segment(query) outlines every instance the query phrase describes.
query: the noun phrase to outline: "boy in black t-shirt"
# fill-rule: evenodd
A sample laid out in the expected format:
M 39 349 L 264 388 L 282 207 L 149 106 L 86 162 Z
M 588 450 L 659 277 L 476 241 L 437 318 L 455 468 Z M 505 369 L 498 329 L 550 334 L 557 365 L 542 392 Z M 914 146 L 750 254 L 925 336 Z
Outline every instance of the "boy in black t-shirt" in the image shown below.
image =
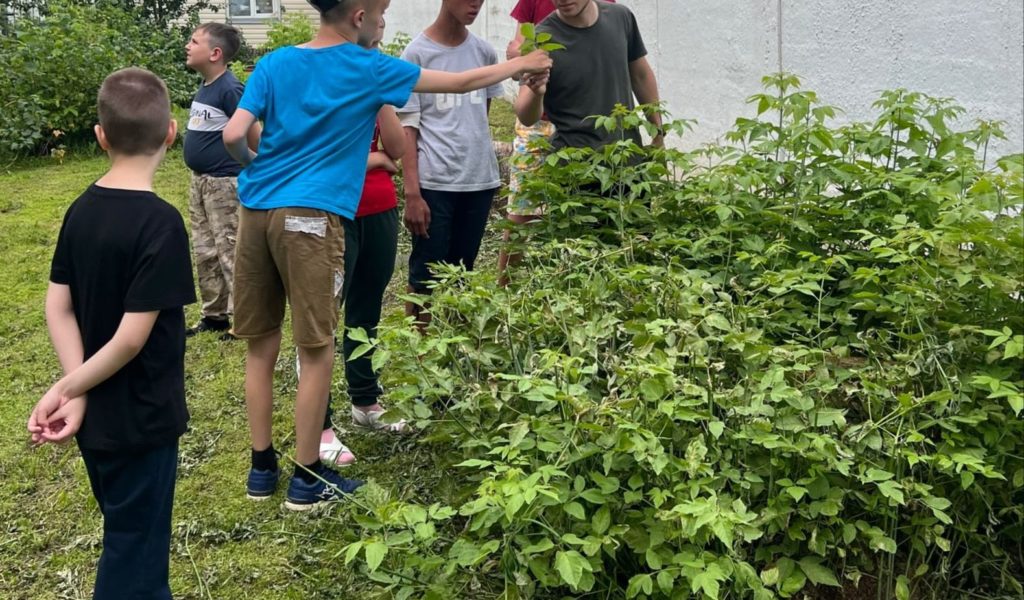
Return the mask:
M 238 225 L 238 210 L 237 177 L 243 167 L 228 154 L 223 144 L 222 131 L 236 110 L 244 88 L 227 66 L 237 53 L 242 41 L 237 28 L 221 23 L 204 23 L 194 31 L 186 48 L 186 66 L 203 76 L 203 81 L 192 102 L 184 145 L 184 161 L 192 172 L 189 203 L 192 239 L 202 305 L 200 322 L 185 332 L 187 336 L 207 331 L 221 332 L 221 339 L 230 339 L 230 316 L 233 312 L 233 292 L 234 256 Z M 248 131 L 248 145 L 256 151 L 262 129 L 257 121 Z
M 27 423 L 33 443 L 64 442 L 75 434 L 104 523 L 103 550 L 97 567 L 94 600 L 130 598 L 171 599 L 168 576 L 171 517 L 179 441 L 189 417 L 184 399 L 184 305 L 196 301 L 186 233 L 179 211 L 152 193 L 153 176 L 176 132 L 165 83 L 148 71 L 129 67 L 107 76 L 98 94 L 99 123 L 94 130 L 99 143 L 111 158 L 111 169 L 72 203 L 64 218 L 53 257 L 45 310 L 50 336 L 65 374 L 36 404 Z

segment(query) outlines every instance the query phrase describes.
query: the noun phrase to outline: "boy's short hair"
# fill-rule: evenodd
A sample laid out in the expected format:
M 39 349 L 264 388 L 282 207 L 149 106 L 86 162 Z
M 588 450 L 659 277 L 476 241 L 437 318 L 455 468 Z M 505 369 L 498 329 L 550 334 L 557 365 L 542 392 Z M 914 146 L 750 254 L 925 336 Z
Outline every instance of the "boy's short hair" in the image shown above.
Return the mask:
M 238 29 L 224 23 L 210 22 L 199 25 L 196 30 L 205 32 L 208 36 L 211 48 L 221 48 L 224 59 L 225 65 L 235 58 L 241 46 L 242 40 L 241 35 Z
M 126 155 L 152 155 L 162 148 L 166 140 L 171 117 L 169 95 L 165 84 L 158 76 L 145 69 L 130 67 L 113 72 L 102 82 L 97 99 L 97 110 L 100 124 L 112 151 Z
M 355 8 L 365 6 L 365 0 L 307 0 L 320 14 L 323 19 L 329 23 L 334 23 L 339 21 L 350 14 Z

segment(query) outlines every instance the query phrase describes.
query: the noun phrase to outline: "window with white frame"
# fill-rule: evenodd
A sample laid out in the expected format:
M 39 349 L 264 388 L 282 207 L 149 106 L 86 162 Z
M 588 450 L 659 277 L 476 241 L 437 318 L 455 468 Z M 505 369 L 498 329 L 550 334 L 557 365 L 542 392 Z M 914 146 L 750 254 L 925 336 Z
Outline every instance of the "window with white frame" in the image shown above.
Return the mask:
M 277 10 L 278 0 L 228 0 L 228 14 L 231 19 L 269 18 L 277 15 Z

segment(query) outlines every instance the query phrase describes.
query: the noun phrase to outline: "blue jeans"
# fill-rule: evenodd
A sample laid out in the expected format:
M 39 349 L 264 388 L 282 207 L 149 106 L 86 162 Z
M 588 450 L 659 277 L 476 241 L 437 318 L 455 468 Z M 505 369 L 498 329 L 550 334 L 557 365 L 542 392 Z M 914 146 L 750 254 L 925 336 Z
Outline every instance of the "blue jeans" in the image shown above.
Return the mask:
M 416 236 L 412 237 L 412 249 L 409 260 L 409 284 L 416 293 L 427 293 L 427 283 L 434 278 L 428 266 L 432 263 L 443 263 L 462 266 L 468 271 L 473 270 L 495 193 L 497 188 L 485 190 L 466 192 L 456 192 L 421 189 L 421 194 L 430 209 L 430 221 L 427 238 Z
M 103 516 L 103 548 L 98 565 L 93 600 L 129 599 L 134 600 L 172 600 L 168 579 L 172 511 L 178 453 L 178 440 L 170 444 L 140 451 L 102 451 L 81 449 L 92 490 Z

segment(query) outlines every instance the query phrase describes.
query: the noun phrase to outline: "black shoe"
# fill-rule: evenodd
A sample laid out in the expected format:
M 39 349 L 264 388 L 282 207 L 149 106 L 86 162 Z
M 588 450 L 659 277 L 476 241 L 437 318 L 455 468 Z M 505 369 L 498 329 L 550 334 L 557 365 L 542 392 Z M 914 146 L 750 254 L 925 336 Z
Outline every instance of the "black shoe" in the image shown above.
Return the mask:
M 186 337 L 190 337 L 200 333 L 209 332 L 221 332 L 230 335 L 230 322 L 226 319 L 219 319 L 203 317 L 194 327 L 187 329 L 185 333 Z

